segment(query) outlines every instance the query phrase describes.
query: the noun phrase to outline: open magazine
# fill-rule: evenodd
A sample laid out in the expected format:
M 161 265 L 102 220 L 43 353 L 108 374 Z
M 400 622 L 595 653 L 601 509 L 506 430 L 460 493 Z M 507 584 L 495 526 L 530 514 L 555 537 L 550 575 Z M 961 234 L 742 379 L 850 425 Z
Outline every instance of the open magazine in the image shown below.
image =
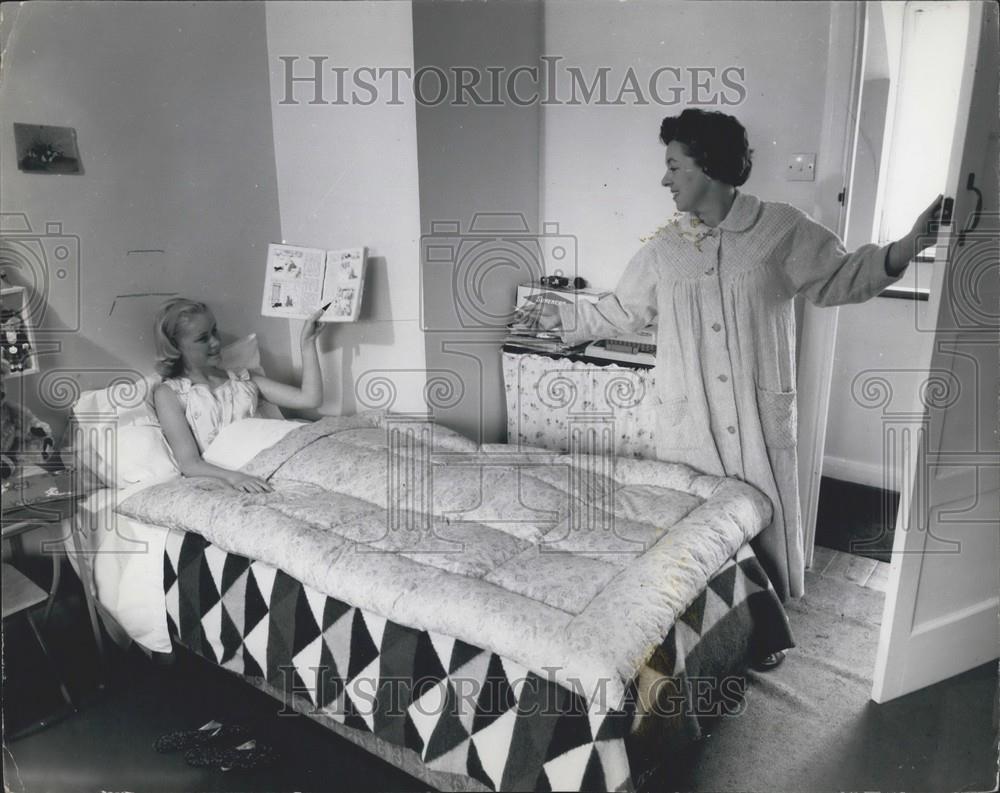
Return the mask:
M 323 307 L 322 322 L 353 322 L 359 318 L 365 275 L 366 248 L 326 250 L 283 244 L 269 244 L 262 304 L 262 315 L 269 316 L 303 319 Z

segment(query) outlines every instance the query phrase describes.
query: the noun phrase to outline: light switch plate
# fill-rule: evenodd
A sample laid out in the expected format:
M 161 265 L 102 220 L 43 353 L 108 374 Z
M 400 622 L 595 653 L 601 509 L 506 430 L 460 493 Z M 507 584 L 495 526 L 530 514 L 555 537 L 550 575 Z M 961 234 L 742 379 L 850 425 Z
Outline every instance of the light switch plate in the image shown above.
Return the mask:
M 786 172 L 786 180 L 791 181 L 814 181 L 815 175 L 816 153 L 796 153 L 789 156 Z

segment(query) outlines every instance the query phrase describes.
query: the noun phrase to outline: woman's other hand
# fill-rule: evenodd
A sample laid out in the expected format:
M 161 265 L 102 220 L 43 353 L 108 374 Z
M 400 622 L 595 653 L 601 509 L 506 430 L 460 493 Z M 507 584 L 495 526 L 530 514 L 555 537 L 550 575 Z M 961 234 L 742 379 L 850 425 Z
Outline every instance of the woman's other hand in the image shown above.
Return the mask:
M 300 338 L 302 347 L 304 347 L 314 342 L 318 338 L 325 325 L 318 320 L 322 317 L 324 313 L 323 309 L 318 309 L 305 319 Z
M 273 489 L 267 481 L 261 478 L 237 472 L 231 472 L 233 473 L 225 478 L 228 484 L 236 490 L 247 493 L 262 493 L 271 492 Z
M 534 326 L 543 331 L 555 330 L 561 327 L 561 319 L 558 307 L 552 303 L 539 301 L 531 301 L 521 308 L 517 309 L 514 316 L 516 322 Z

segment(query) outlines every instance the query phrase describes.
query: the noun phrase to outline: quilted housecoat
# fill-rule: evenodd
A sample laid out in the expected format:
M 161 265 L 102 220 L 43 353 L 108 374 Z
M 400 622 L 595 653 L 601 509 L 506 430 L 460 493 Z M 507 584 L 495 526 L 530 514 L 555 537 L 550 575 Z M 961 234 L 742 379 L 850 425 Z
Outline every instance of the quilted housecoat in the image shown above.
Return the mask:
M 868 244 L 849 254 L 835 234 L 790 205 L 767 202 L 739 191 L 728 214 L 716 228 L 708 227 L 691 214 L 676 215 L 631 260 L 614 293 L 593 304 L 561 305 L 562 337 L 571 344 L 637 330 L 655 321 L 657 328 L 656 395 L 656 453 L 661 460 L 683 462 L 708 474 L 732 476 L 756 486 L 774 502 L 773 522 L 757 539 L 755 548 L 782 599 L 803 594 L 804 560 L 797 477 L 795 320 L 793 298 L 800 293 L 820 307 L 867 301 L 898 279 L 885 273 L 886 248 Z

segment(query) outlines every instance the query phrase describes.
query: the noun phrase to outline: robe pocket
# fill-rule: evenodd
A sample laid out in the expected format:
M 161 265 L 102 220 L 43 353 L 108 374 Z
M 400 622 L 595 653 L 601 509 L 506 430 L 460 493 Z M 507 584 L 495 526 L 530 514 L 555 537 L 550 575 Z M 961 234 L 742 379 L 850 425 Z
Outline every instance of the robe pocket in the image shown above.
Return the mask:
M 787 391 L 770 391 L 757 386 L 756 390 L 759 415 L 766 446 L 773 448 L 791 448 L 797 444 L 797 394 L 795 390 Z
M 673 399 L 663 400 L 658 397 L 654 400 L 654 409 L 656 413 L 656 445 L 666 448 L 690 448 L 695 445 L 696 433 L 692 425 L 690 404 L 687 398 L 682 396 Z

